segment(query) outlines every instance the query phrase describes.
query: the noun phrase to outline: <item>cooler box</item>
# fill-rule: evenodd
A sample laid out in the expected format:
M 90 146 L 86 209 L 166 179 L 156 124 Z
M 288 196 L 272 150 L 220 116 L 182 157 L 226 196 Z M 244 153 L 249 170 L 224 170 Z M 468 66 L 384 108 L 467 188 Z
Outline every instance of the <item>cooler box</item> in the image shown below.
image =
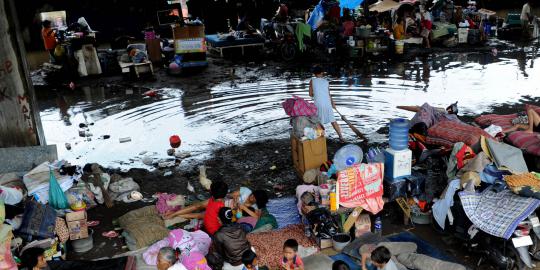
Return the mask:
M 326 140 L 324 136 L 311 140 L 302 141 L 291 134 L 291 143 L 293 164 L 296 170 L 300 177 L 303 177 L 304 172 L 311 169 L 319 169 L 322 164 L 328 160 Z
M 412 157 L 412 151 L 408 149 L 397 151 L 389 148 L 385 150 L 385 178 L 389 181 L 396 179 L 402 178 L 411 175 Z

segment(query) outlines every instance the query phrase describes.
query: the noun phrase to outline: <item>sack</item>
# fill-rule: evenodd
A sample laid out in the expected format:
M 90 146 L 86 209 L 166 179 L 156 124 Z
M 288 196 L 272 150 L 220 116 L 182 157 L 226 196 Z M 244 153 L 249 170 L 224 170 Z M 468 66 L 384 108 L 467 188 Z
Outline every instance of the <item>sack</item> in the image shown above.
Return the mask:
M 70 235 L 66 222 L 63 218 L 57 217 L 56 219 L 55 226 L 55 230 L 56 234 L 61 242 L 64 243 L 69 239 Z
M 69 208 L 69 204 L 65 195 L 54 175 L 52 170 L 50 170 L 49 187 L 49 203 L 53 208 L 58 209 L 67 209 Z
M 288 115 L 292 117 L 303 116 L 312 116 L 317 115 L 317 107 L 312 103 L 307 102 L 307 101 L 300 97 L 294 95 L 293 98 L 286 99 L 282 104 L 283 107 L 287 115 Z
M 30 239 L 34 237 L 41 239 L 50 238 L 54 238 L 55 232 L 56 216 L 56 212 L 51 206 L 47 205 L 43 205 L 38 203 L 34 201 L 26 201 L 22 222 L 18 232 L 23 236 Z
M 302 138 L 304 135 L 304 129 L 307 127 L 311 128 L 315 130 L 316 130 L 319 124 L 319 119 L 315 116 L 299 116 L 297 117 L 293 117 L 291 120 L 291 124 L 293 128 L 293 135 L 298 138 Z

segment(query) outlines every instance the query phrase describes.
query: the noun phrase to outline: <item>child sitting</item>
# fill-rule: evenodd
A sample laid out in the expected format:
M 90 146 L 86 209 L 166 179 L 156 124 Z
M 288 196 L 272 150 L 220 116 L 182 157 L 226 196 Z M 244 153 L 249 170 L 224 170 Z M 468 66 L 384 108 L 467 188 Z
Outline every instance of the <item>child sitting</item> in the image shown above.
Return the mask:
M 387 247 L 379 246 L 372 251 L 371 254 L 367 253 L 362 255 L 362 270 L 368 270 L 366 263 L 369 256 L 373 265 L 379 270 L 398 270 L 397 266 L 391 258 L 391 254 Z
M 281 263 L 282 267 L 282 269 L 289 270 L 304 270 L 304 265 L 302 260 L 298 255 L 298 246 L 299 246 L 298 242 L 294 239 L 289 239 L 285 241 L 283 249 L 284 256 Z
M 242 261 L 244 266 L 242 270 L 268 270 L 267 266 L 263 266 L 259 267 L 258 262 L 257 256 L 254 251 L 250 249 L 250 250 L 245 251 L 242 256 Z

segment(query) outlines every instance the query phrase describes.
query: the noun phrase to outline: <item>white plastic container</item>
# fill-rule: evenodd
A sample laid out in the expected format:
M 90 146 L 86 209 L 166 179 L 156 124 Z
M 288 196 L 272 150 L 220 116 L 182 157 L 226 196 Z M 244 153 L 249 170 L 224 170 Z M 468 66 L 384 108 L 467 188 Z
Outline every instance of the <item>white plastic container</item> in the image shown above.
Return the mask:
M 412 151 L 408 149 L 397 151 L 389 148 L 385 150 L 385 179 L 392 181 L 395 179 L 399 179 L 411 175 L 412 159 Z

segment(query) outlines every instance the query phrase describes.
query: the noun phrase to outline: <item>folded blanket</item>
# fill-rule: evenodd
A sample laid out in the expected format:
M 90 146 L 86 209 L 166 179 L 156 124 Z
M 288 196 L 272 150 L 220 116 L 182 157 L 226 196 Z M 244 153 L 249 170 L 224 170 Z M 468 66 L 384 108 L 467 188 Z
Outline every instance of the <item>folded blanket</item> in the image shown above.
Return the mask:
M 163 219 L 159 215 L 155 206 L 149 206 L 134 210 L 122 216 L 118 220 L 119 224 L 124 230 L 135 242 L 132 246 L 134 249 L 138 249 L 149 246 L 158 241 L 163 239 L 168 236 L 169 232 L 165 226 Z
M 476 145 L 480 141 L 480 137 L 483 136 L 487 138 L 494 138 L 483 130 L 477 127 L 466 124 L 450 121 L 443 121 L 438 123 L 432 127 L 428 131 L 428 137 L 440 138 L 453 143 L 462 142 L 472 147 Z
M 464 191 L 459 193 L 465 213 L 474 225 L 475 225 L 481 230 L 489 234 L 507 239 L 511 236 L 518 224 L 526 218 L 540 206 L 540 200 L 522 197 L 514 194 L 510 190 L 505 190 L 498 193 L 490 190 L 486 190 L 481 193 L 475 193 Z

